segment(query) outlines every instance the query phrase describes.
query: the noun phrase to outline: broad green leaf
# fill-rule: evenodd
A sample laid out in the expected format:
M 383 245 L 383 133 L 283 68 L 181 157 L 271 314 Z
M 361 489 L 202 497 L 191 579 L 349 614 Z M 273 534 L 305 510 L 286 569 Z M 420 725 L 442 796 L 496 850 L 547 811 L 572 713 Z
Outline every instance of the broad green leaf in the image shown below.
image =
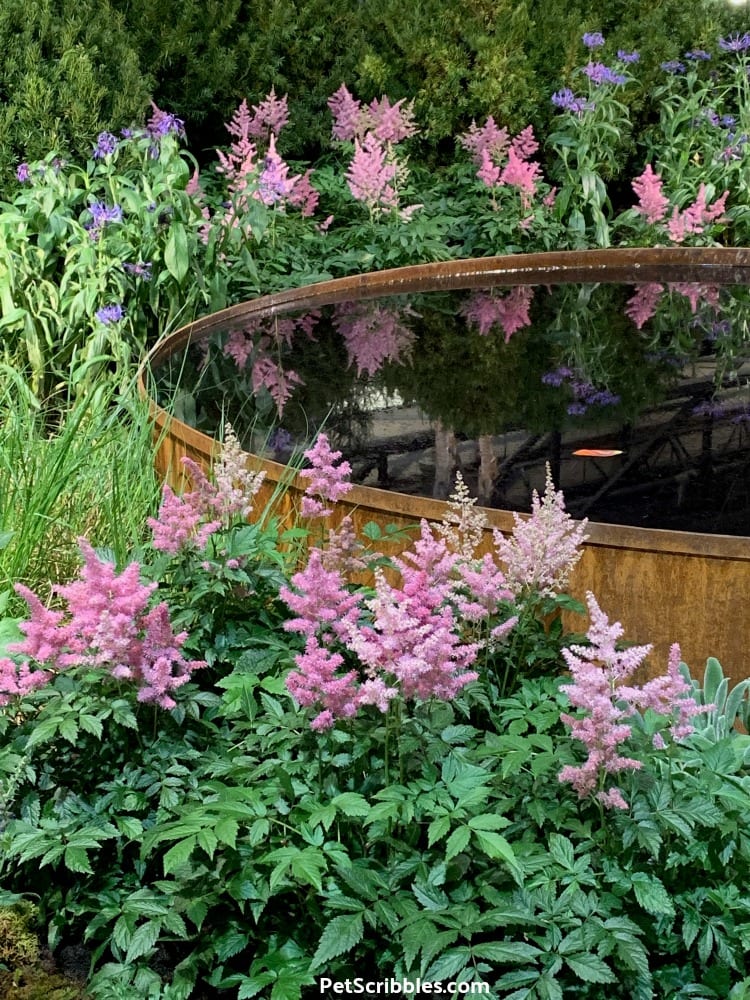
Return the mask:
M 474 957 L 486 959 L 493 962 L 503 963 L 512 962 L 527 963 L 536 961 L 544 952 L 539 948 L 520 941 L 509 941 L 505 942 L 492 942 L 476 945 L 471 949 Z
M 89 874 L 93 874 L 87 852 L 84 848 L 72 846 L 68 846 L 65 850 L 64 858 L 64 862 L 66 866 L 70 871 Z
M 164 252 L 164 261 L 169 272 L 178 282 L 182 282 L 188 272 L 189 264 L 187 237 L 184 225 L 179 222 L 174 222 L 171 227 Z
M 647 874 L 643 872 L 637 872 L 632 875 L 632 885 L 638 903 L 648 912 L 654 915 L 662 915 L 673 916 L 675 911 L 673 902 L 663 884 L 656 876 Z
M 492 831 L 505 828 L 509 825 L 509 820 L 502 816 L 496 814 L 484 813 L 471 818 L 468 822 L 468 826 L 473 830 Z
M 336 796 L 332 799 L 330 804 L 345 815 L 351 817 L 363 817 L 368 815 L 370 809 L 370 805 L 365 797 L 355 792 L 345 792 Z
M 489 831 L 474 830 L 473 834 L 480 849 L 488 856 L 505 862 L 514 878 L 520 884 L 523 880 L 523 872 L 508 841 L 500 834 Z
M 449 831 L 451 823 L 448 815 L 444 815 L 435 818 L 429 825 L 428 830 L 428 846 L 430 847 L 445 836 Z
M 311 964 L 311 970 L 319 968 L 336 956 L 349 952 L 362 939 L 363 933 L 363 919 L 361 913 L 348 915 L 343 915 L 333 918 L 327 925 L 323 932 Z
M 214 833 L 218 841 L 232 848 L 236 847 L 236 840 L 239 828 L 237 821 L 230 817 L 222 817 L 217 822 L 214 828 Z

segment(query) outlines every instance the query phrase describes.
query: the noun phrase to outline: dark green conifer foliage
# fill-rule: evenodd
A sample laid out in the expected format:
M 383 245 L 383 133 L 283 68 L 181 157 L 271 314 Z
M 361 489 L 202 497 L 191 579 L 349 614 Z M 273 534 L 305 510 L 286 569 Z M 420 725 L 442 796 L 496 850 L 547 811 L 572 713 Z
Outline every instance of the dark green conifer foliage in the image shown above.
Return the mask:
M 52 149 L 62 154 L 89 153 L 99 131 L 117 128 L 141 118 L 148 105 L 150 80 L 141 73 L 137 51 L 131 41 L 123 19 L 106 0 L 4 0 L 0 6 L 0 122 L 0 177 L 4 183 L 19 159 L 39 159 Z

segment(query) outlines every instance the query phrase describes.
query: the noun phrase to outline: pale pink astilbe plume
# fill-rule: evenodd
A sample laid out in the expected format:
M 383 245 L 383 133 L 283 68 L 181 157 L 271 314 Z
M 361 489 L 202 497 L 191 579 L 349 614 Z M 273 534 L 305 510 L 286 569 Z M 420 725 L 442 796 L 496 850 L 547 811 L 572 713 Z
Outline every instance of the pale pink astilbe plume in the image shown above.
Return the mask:
M 493 117 L 489 116 L 481 128 L 477 127 L 476 122 L 472 121 L 468 131 L 458 137 L 460 145 L 471 153 L 475 164 L 482 165 L 485 154 L 491 162 L 500 160 L 507 150 L 509 143 L 509 135 L 508 130 L 497 126 Z
M 246 101 L 244 99 L 234 113 L 230 122 L 224 126 L 233 138 L 229 152 L 225 154 L 222 150 L 217 150 L 217 157 L 219 161 L 218 172 L 223 173 L 231 180 L 239 176 L 245 176 L 256 170 L 257 149 L 251 138 L 252 117 Z
M 139 564 L 134 562 L 119 574 L 112 563 L 100 560 L 88 542 L 82 538 L 78 541 L 85 560 L 78 579 L 53 589 L 67 604 L 67 613 L 45 611 L 35 596 L 25 588 L 18 591 L 27 599 L 33 618 L 20 626 L 26 637 L 23 641 L 9 646 L 9 651 L 23 654 L 55 671 L 81 666 L 106 669 L 115 679 L 131 680 L 139 686 L 139 700 L 153 701 L 165 708 L 175 707 L 169 692 L 185 683 L 193 670 L 206 665 L 201 661 L 185 661 L 180 648 L 187 637 L 185 633 L 175 636 L 172 631 L 166 603 L 149 612 L 148 607 L 156 583 L 141 583 Z M 55 620 L 59 636 L 40 643 L 40 627 L 47 633 Z
M 346 173 L 347 184 L 354 198 L 367 206 L 371 212 L 387 212 L 398 207 L 398 196 L 394 185 L 398 172 L 398 166 L 386 148 L 369 132 L 361 141 L 354 139 L 354 154 Z
M 257 178 L 257 198 L 267 205 L 282 205 L 291 197 L 299 177 L 290 177 L 288 164 L 278 155 L 275 144 L 275 137 L 273 132 L 270 137 L 268 149 L 263 160 L 262 168 Z
M 262 388 L 266 388 L 276 404 L 278 415 L 282 415 L 285 404 L 291 396 L 295 386 L 303 384 L 302 378 L 294 371 L 290 369 L 284 369 L 281 365 L 268 355 L 263 355 L 254 362 L 252 372 L 252 386 L 255 393 L 259 392 Z
M 323 550 L 314 546 L 310 551 L 307 565 L 291 577 L 291 587 L 280 587 L 280 597 L 297 616 L 284 623 L 284 630 L 302 634 L 309 638 L 316 637 L 322 641 L 329 641 L 334 637 L 345 643 L 356 629 L 359 616 L 359 595 L 348 589 L 342 571 L 337 567 L 330 569 L 325 567 Z
M 469 323 L 476 326 L 480 335 L 488 335 L 494 326 L 500 325 L 503 330 L 506 344 L 514 333 L 531 323 L 529 311 L 534 294 L 533 286 L 516 286 L 504 297 L 484 292 L 472 292 L 460 310 Z
M 666 216 L 669 205 L 669 200 L 663 192 L 663 184 L 661 175 L 654 172 L 649 163 L 642 174 L 632 181 L 632 187 L 638 199 L 635 211 L 645 216 L 647 222 L 651 224 L 662 221 Z
M 310 481 L 305 489 L 302 511 L 303 516 L 327 516 L 330 512 L 319 502 L 335 503 L 349 492 L 352 487 L 349 477 L 351 473 L 351 467 L 348 461 L 341 461 L 342 452 L 331 449 L 327 434 L 321 433 L 312 447 L 304 452 L 304 456 L 311 464 L 311 468 L 301 469 L 299 476 Z M 304 500 L 309 501 L 306 505 Z
M 480 164 L 476 176 L 488 187 L 493 188 L 500 185 L 501 167 L 495 164 L 488 150 L 482 149 L 480 155 Z
M 699 705 L 692 695 L 693 688 L 680 673 L 681 654 L 680 645 L 676 643 L 671 646 L 668 661 L 667 673 L 651 679 L 640 687 L 620 687 L 619 696 L 641 710 L 651 709 L 660 715 L 672 717 L 668 730 L 673 741 L 680 741 L 695 731 L 691 720 L 699 715 L 713 710 L 715 705 Z M 654 745 L 658 748 L 663 748 L 665 744 L 662 733 L 657 733 L 654 739 Z
M 312 169 L 308 169 L 304 174 L 297 176 L 296 181 L 291 192 L 288 196 L 288 203 L 292 206 L 299 209 L 302 217 L 309 217 L 313 216 L 317 207 L 320 197 L 319 193 L 313 186 L 311 182 L 312 173 Z
M 668 235 L 673 242 L 682 243 L 689 234 L 702 234 L 706 226 L 713 222 L 724 221 L 724 214 L 728 190 L 723 193 L 721 197 L 716 200 L 712 206 L 708 206 L 706 200 L 707 194 L 705 185 L 701 184 L 694 203 L 681 212 L 675 207 L 667 226 Z
M 532 593 L 541 596 L 553 596 L 565 588 L 571 573 L 582 554 L 581 546 L 588 536 L 584 532 L 589 521 L 575 522 L 566 511 L 563 493 L 555 490 L 548 464 L 544 496 L 540 497 L 535 489 L 532 495 L 532 513 L 527 519 L 513 513 L 515 525 L 511 536 L 507 539 L 496 529 L 493 534 L 497 557 L 505 565 L 506 584 L 517 597 Z
M 514 137 L 511 143 L 510 147 L 520 159 L 527 160 L 539 150 L 539 144 L 534 135 L 533 126 L 529 125 Z
M 272 86 L 270 93 L 257 105 L 253 105 L 253 114 L 249 118 L 247 125 L 247 134 L 263 140 L 268 144 L 275 138 L 289 121 L 287 94 L 278 99 Z
M 38 688 L 46 685 L 52 678 L 52 674 L 43 670 L 32 670 L 27 662 L 17 663 L 6 657 L 1 657 L 0 662 L 0 707 L 7 705 L 15 698 L 21 698 Z
M 265 471 L 253 471 L 247 468 L 248 456 L 243 450 L 232 426 L 226 422 L 220 459 L 213 469 L 213 474 L 216 491 L 214 510 L 226 521 L 237 513 L 243 518 L 248 518 L 253 506 L 253 501 L 265 478 Z
M 240 369 L 243 369 L 252 355 L 254 347 L 254 340 L 246 330 L 231 330 L 222 349 L 222 353 L 226 356 L 232 358 Z
M 553 208 L 555 204 L 557 195 L 557 187 L 552 187 L 542 200 L 542 204 L 547 208 Z
M 360 136 L 363 132 L 362 104 L 353 97 L 344 84 L 328 99 L 327 104 L 334 119 L 332 133 L 334 139 L 342 141 L 348 141 Z
M 407 104 L 403 98 L 392 104 L 387 96 L 383 95 L 379 100 L 374 99 L 367 108 L 368 118 L 367 122 L 368 128 L 380 142 L 392 144 L 400 142 L 417 134 L 418 129 L 414 120 L 413 105 L 413 100 Z
M 25 638 L 7 647 L 9 651 L 19 653 L 39 663 L 56 661 L 68 644 L 68 632 L 63 622 L 64 616 L 62 612 L 54 611 L 46 607 L 32 590 L 20 583 L 15 585 L 14 590 L 26 601 L 31 613 L 30 619 L 20 623 L 19 627 Z
M 345 344 L 350 364 L 356 365 L 358 376 L 365 372 L 371 376 L 380 369 L 385 361 L 400 362 L 410 355 L 416 335 L 404 322 L 404 315 L 414 315 L 407 309 L 364 302 L 348 302 L 336 306 L 333 321 Z
M 669 291 L 674 291 L 688 299 L 691 309 L 691 313 L 696 314 L 700 302 L 713 308 L 717 307 L 719 302 L 719 290 L 717 286 L 709 285 L 697 282 L 674 282 L 668 284 Z
M 524 160 L 520 157 L 512 145 L 508 154 L 508 160 L 500 176 L 500 184 L 514 187 L 520 192 L 522 205 L 527 211 L 530 207 L 533 197 L 536 192 L 536 185 L 541 176 L 541 172 L 538 164 Z
M 322 564 L 326 570 L 338 570 L 343 573 L 348 574 L 359 572 L 366 568 L 366 562 L 361 557 L 364 547 L 358 538 L 353 526 L 353 521 L 351 515 L 346 515 L 342 520 L 338 528 L 329 530 L 326 546 L 322 550 Z
M 456 569 L 458 578 L 465 587 L 465 594 L 458 587 L 454 596 L 454 603 L 460 614 L 469 621 L 479 621 L 496 611 L 499 602 L 513 599 L 513 593 L 506 584 L 505 574 L 496 563 L 491 554 L 485 554 L 478 563 L 466 562 L 458 562 Z
M 465 560 L 469 561 L 474 558 L 476 550 L 482 539 L 488 522 L 484 511 L 476 509 L 477 498 L 472 497 L 461 472 L 457 471 L 455 477 L 455 488 L 448 501 L 446 512 L 441 523 L 435 526 L 438 534 L 444 538 L 451 550 L 457 553 Z
M 646 322 L 656 314 L 658 304 L 665 289 L 660 283 L 644 283 L 636 285 L 636 292 L 628 301 L 625 307 L 624 312 L 634 323 L 639 331 Z
M 566 765 L 558 775 L 560 781 L 572 784 L 581 799 L 596 792 L 599 800 L 605 807 L 628 808 L 619 788 L 615 794 L 603 788 L 607 776 L 641 768 L 641 761 L 621 755 L 618 749 L 631 735 L 631 727 L 624 720 L 633 714 L 632 706 L 622 703 L 617 685 L 635 671 L 651 650 L 651 646 L 639 646 L 620 651 L 615 648 L 624 631 L 619 623 L 610 624 L 592 594 L 587 593 L 587 603 L 592 623 L 587 634 L 590 646 L 575 645 L 562 649 L 573 683 L 561 685 L 572 706 L 587 713 L 579 718 L 563 713 L 560 718 L 570 727 L 573 737 L 583 742 L 588 752 L 587 760 L 579 766 Z

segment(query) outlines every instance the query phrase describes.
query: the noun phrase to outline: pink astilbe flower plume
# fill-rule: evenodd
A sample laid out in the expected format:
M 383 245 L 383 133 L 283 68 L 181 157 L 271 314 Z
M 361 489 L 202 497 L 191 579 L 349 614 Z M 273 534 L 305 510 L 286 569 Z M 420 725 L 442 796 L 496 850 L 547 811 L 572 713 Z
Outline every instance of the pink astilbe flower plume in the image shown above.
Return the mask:
M 533 286 L 522 285 L 513 287 L 507 295 L 502 296 L 480 291 L 471 293 L 460 310 L 469 323 L 476 326 L 480 335 L 488 335 L 497 324 L 503 329 L 505 342 L 508 342 L 513 334 L 531 323 L 529 311 L 534 294 Z
M 302 516 L 309 517 L 327 516 L 331 512 L 324 507 L 322 502 L 335 503 L 349 492 L 353 486 L 349 480 L 352 466 L 346 461 L 341 461 L 342 452 L 331 449 L 327 434 L 321 433 L 312 447 L 304 452 L 304 456 L 311 464 L 311 468 L 301 470 L 299 474 L 302 478 L 309 480 L 302 503 Z
M 370 375 L 375 374 L 386 361 L 396 362 L 405 360 L 410 354 L 417 335 L 404 322 L 405 315 L 413 315 L 410 310 L 363 302 L 349 302 L 335 306 L 333 322 L 344 340 L 350 363 L 356 366 L 358 376 L 365 372 Z
M 661 175 L 654 172 L 649 163 L 643 173 L 631 183 L 638 200 L 635 211 L 645 216 L 647 222 L 652 224 L 664 220 L 669 206 L 669 201 L 662 189 L 663 184 Z
M 39 685 L 55 673 L 76 667 L 104 670 L 116 679 L 131 681 L 139 686 L 138 700 L 151 701 L 166 709 L 175 707 L 170 692 L 186 683 L 193 670 L 205 666 L 204 661 L 187 661 L 181 649 L 188 635 L 173 633 L 166 604 L 162 603 L 149 611 L 150 599 L 157 584 L 140 582 L 140 564 L 133 562 L 118 574 L 112 563 L 100 560 L 88 542 L 81 538 L 78 542 L 85 560 L 78 579 L 64 586 L 56 586 L 53 591 L 66 602 L 66 612 L 49 612 L 29 589 L 19 585 L 16 590 L 27 600 L 32 618 L 20 624 L 24 639 L 7 647 L 9 652 L 23 655 L 28 659 L 16 666 L 15 691 L 6 682 L 0 689 L 0 697 Z M 7 662 L 2 660 L 0 678 L 8 674 Z M 43 670 L 31 670 L 29 660 L 34 661 Z
M 385 147 L 371 134 L 367 134 L 362 141 L 355 138 L 354 155 L 346 173 L 347 184 L 354 198 L 362 202 L 374 213 L 386 212 L 398 207 L 398 196 L 394 183 L 398 175 L 398 165 Z
M 497 557 L 506 567 L 506 583 L 516 596 L 523 596 L 530 592 L 540 596 L 551 596 L 564 590 L 572 571 L 582 554 L 581 546 L 588 536 L 584 532 L 589 521 L 574 522 L 565 509 L 564 497 L 561 491 L 555 491 L 548 465 L 544 495 L 540 498 L 535 489 L 532 495 L 532 515 L 525 519 L 514 513 L 515 526 L 511 538 L 506 538 L 497 530 L 493 532 Z
M 624 312 L 634 323 L 639 331 L 646 322 L 656 314 L 658 305 L 665 288 L 659 283 L 650 282 L 636 285 L 636 291 L 626 304 Z

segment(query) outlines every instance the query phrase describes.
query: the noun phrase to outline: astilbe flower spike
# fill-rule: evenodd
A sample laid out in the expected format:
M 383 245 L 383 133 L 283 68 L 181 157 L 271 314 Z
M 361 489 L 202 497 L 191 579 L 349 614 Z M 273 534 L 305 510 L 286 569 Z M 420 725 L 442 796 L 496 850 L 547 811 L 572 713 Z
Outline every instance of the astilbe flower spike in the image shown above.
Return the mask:
M 327 435 L 321 432 L 312 447 L 304 452 L 304 456 L 311 464 L 311 468 L 301 470 L 299 474 L 302 478 L 309 480 L 302 502 L 301 512 L 304 517 L 326 517 L 330 512 L 321 501 L 335 503 L 349 492 L 352 486 L 348 478 L 351 473 L 351 465 L 346 461 L 341 461 L 342 453 L 331 448 Z
M 204 661 L 188 661 L 181 652 L 187 633 L 174 634 L 165 602 L 149 610 L 150 599 L 156 583 L 141 583 L 139 563 L 133 562 L 118 574 L 113 564 L 99 559 L 86 539 L 78 539 L 84 562 L 78 579 L 53 590 L 65 602 L 68 610 L 61 612 L 47 610 L 29 588 L 17 584 L 17 592 L 26 599 L 32 617 L 19 625 L 26 638 L 8 646 L 8 651 L 26 657 L 15 669 L 15 678 L 11 677 L 7 661 L 2 661 L 0 696 L 4 704 L 9 695 L 23 693 L 42 684 L 55 673 L 78 666 L 104 670 L 116 679 L 132 681 L 139 686 L 138 700 L 154 702 L 166 710 L 176 705 L 170 693 L 188 681 L 193 670 L 205 666 Z M 31 661 L 41 669 L 31 670 Z
M 532 515 L 525 519 L 514 513 L 515 526 L 511 538 L 506 538 L 496 529 L 493 533 L 497 555 L 506 567 L 506 583 L 516 596 L 522 596 L 531 592 L 540 596 L 552 596 L 564 589 L 571 573 L 581 556 L 581 546 L 588 536 L 584 532 L 589 521 L 574 522 L 566 510 L 562 491 L 555 491 L 548 464 L 544 496 L 540 497 L 535 489 L 532 495 Z

